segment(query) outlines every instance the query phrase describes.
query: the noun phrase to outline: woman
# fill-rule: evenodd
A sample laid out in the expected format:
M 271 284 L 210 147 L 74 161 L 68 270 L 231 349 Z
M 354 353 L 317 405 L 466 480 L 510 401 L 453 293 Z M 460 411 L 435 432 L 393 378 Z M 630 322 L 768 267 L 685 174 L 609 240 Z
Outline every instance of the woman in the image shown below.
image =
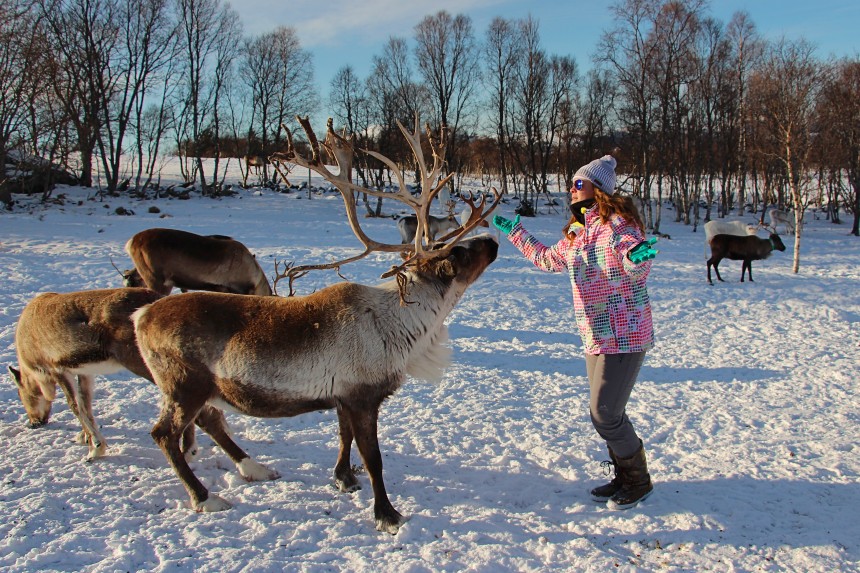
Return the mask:
M 585 347 L 587 371 L 590 385 L 590 412 L 593 425 L 607 445 L 615 472 L 612 482 L 591 490 L 593 500 L 606 503 L 610 509 L 626 509 L 646 498 L 653 490 L 642 442 L 626 414 L 626 405 L 647 351 L 654 343 L 650 304 L 646 288 L 646 280 L 656 251 L 651 248 L 657 239 L 644 240 L 642 221 L 631 199 L 615 194 L 615 158 L 607 155 L 580 168 L 575 175 L 571 195 L 573 216 L 565 228 L 563 238 L 551 248 L 543 245 L 519 224 L 519 215 L 512 221 L 497 215 L 492 221 L 526 257 L 540 269 L 550 272 L 568 271 L 572 282 L 575 317 Z

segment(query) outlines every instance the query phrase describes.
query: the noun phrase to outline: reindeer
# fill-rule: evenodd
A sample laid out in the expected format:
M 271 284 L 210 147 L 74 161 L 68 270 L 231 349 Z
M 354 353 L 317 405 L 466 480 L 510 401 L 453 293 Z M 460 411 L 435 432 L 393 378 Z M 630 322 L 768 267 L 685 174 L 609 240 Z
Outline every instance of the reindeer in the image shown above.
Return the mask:
M 461 226 L 465 226 L 468 222 L 471 215 L 471 209 L 469 205 L 466 205 L 457 216 L 459 222 Z M 483 219 L 478 222 L 478 227 L 489 228 L 489 223 Z M 477 227 L 474 231 L 477 232 Z
M 432 199 L 448 178 L 436 184 L 444 156 L 444 132 L 438 143 L 431 140 L 435 164 L 429 171 L 423 159 L 417 117 L 414 133 L 400 127 L 421 167 L 423 193 L 415 200 L 402 182 L 395 197 L 417 210 L 418 229 L 414 245 L 381 244 L 367 237 L 358 223 L 355 191 L 376 195 L 382 193 L 352 184 L 353 139 L 335 134 L 330 119 L 324 146 L 335 158 L 340 169 L 336 176 L 320 160 L 320 146 L 307 118 L 298 118 L 310 141 L 313 156 L 309 159 L 297 154 L 287 129 L 289 146 L 284 158 L 316 171 L 340 190 L 352 230 L 365 246 L 363 254 L 329 264 L 285 267 L 274 282 L 289 277 L 291 297 L 250 297 L 200 292 L 162 299 L 134 313 L 135 330 L 141 353 L 164 397 L 162 411 L 151 433 L 185 487 L 195 510 L 208 512 L 229 509 L 230 503 L 209 492 L 189 468 L 178 447 L 179 437 L 205 404 L 258 417 L 285 417 L 323 409 L 336 409 L 339 423 L 340 449 L 333 473 L 337 487 L 346 493 L 360 488 L 350 462 L 351 443 L 356 441 L 374 492 L 374 514 L 378 530 L 395 534 L 405 519 L 391 504 L 384 486 L 377 428 L 380 405 L 404 383 L 406 376 L 439 380 L 450 358 L 445 319 L 466 290 L 496 258 L 499 242 L 488 234 L 460 241 L 496 207 L 500 197 L 484 212 L 485 199 L 475 205 L 469 223 L 443 242 L 425 245 L 421 238 L 429 225 L 428 212 Z M 401 252 L 405 261 L 382 275 L 397 278 L 374 287 L 344 281 L 306 296 L 293 296 L 293 280 L 314 269 L 334 269 L 374 252 Z M 253 460 L 225 433 L 209 432 L 247 480 L 277 479 L 278 474 Z M 370 151 L 365 152 L 391 165 L 390 159 Z
M 183 290 L 203 290 L 241 294 L 271 295 L 272 291 L 265 273 L 245 245 L 229 237 L 221 235 L 203 236 L 175 229 L 154 228 L 137 233 L 124 245 L 136 268 L 123 271 L 124 285 L 134 287 L 144 286 L 164 295 L 169 294 L 174 286 Z
M 114 373 L 124 369 L 149 380 L 153 379 L 137 349 L 131 316 L 134 311 L 161 298 L 159 294 L 147 289 L 133 288 L 120 288 L 66 293 L 45 293 L 36 297 L 25 306 L 17 325 L 15 340 L 19 367 L 7 367 L 14 380 L 32 428 L 42 427 L 48 421 L 58 385 L 62 388 L 70 408 L 83 426 L 75 441 L 89 445 L 88 462 L 105 455 L 106 443 L 93 416 L 92 399 L 95 375 Z M 183 450 L 190 458 L 196 450 L 192 425 L 183 438 Z M 205 423 L 217 425 L 222 414 L 210 408 L 202 414 Z
M 749 281 L 753 282 L 751 271 L 751 261 L 756 260 L 763 260 L 769 258 L 774 250 L 785 251 L 786 247 L 773 229 L 768 239 L 763 239 L 754 235 L 744 236 L 725 234 L 717 234 L 710 240 L 711 256 L 707 262 L 707 276 L 709 284 L 713 285 L 711 277 L 711 268 L 712 266 L 719 281 L 723 282 L 719 272 L 718 265 L 725 258 L 742 261 L 742 269 L 740 282 L 744 282 L 745 272 L 749 277 Z
M 440 232 L 452 231 L 457 229 L 461 226 L 457 217 L 453 215 L 449 215 L 442 217 L 431 216 L 428 216 L 427 230 L 428 239 L 433 241 Z M 414 242 L 418 224 L 417 216 L 413 215 L 408 215 L 400 218 L 397 222 L 398 227 L 401 237 L 401 243 L 405 244 Z
M 706 246 L 710 245 L 712 238 L 719 234 L 724 234 L 741 236 L 756 235 L 757 230 L 757 226 L 737 220 L 730 221 L 720 220 L 712 220 L 704 223 L 704 229 L 706 242 Z
M 247 187 L 247 179 L 253 167 L 255 174 L 259 179 L 261 175 L 261 170 L 270 163 L 267 157 L 260 155 L 245 155 L 244 159 L 246 164 L 246 168 L 243 174 L 243 187 Z
M 453 211 L 456 205 L 456 201 L 452 200 L 446 203 L 450 214 L 443 217 L 429 216 L 427 228 L 427 239 L 432 242 L 440 232 L 453 231 L 468 224 L 470 218 L 472 213 L 472 207 L 468 204 L 465 205 L 459 214 L 455 215 Z M 407 215 L 399 219 L 397 223 L 401 238 L 401 243 L 406 244 L 414 241 L 417 229 L 417 217 L 414 215 Z M 489 227 L 489 223 L 485 220 L 479 220 L 477 227 Z
M 773 208 L 768 211 L 768 215 L 770 223 L 770 227 L 774 229 L 774 233 L 779 225 L 783 225 L 789 234 L 793 234 L 795 229 L 795 218 L 794 213 L 781 210 L 777 208 Z

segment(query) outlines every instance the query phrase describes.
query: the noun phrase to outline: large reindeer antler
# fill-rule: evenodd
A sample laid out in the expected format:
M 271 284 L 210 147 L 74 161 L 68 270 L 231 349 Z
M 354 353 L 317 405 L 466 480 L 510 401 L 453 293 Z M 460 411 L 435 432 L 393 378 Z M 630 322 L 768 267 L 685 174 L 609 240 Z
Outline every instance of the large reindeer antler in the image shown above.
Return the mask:
M 443 128 L 438 139 L 434 138 L 428 124 L 426 130 L 433 157 L 433 168 L 428 168 L 422 147 L 419 120 L 416 114 L 414 130 L 410 132 L 399 121 L 397 124 L 408 143 L 419 167 L 421 192 L 417 198 L 411 195 L 399 167 L 391 160 L 378 152 L 367 150 L 361 150 L 385 164 L 397 178 L 399 189 L 395 192 L 386 192 L 363 187 L 352 182 L 352 167 L 354 159 L 354 136 L 338 135 L 333 128 L 333 120 L 329 117 L 326 136 L 322 146 L 335 161 L 339 169 L 336 175 L 321 160 L 320 143 L 307 117 L 296 117 L 307 136 L 311 152 L 311 158 L 302 157 L 295 149 L 292 132 L 283 124 L 287 136 L 288 148 L 286 152 L 273 154 L 270 158 L 276 165 L 280 162 L 291 162 L 314 171 L 336 187 L 341 194 L 345 205 L 347 218 L 354 233 L 365 248 L 360 254 L 327 264 L 293 266 L 286 264 L 282 273 L 277 262 L 274 284 L 284 278 L 289 278 L 290 296 L 294 295 L 293 282 L 311 270 L 334 269 L 339 270 L 342 265 L 364 258 L 372 252 L 396 252 L 404 254 L 404 262 L 391 268 L 381 277 L 400 276 L 408 266 L 447 255 L 453 246 L 470 232 L 498 206 L 502 195 L 493 187 L 495 201 L 486 211 L 486 194 L 476 206 L 473 195 L 463 199 L 471 209 L 468 222 L 431 245 L 429 219 L 432 201 L 454 174 L 442 175 L 447 131 Z M 373 240 L 361 229 L 357 212 L 357 193 L 364 193 L 371 196 L 393 198 L 409 206 L 417 216 L 417 228 L 413 244 L 388 244 Z

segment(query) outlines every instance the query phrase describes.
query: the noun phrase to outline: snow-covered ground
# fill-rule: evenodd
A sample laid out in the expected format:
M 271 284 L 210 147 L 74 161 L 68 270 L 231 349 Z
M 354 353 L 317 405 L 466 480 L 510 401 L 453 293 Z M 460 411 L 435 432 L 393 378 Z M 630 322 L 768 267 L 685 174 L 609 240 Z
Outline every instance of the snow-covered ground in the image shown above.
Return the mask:
M 589 419 L 585 367 L 573 321 L 568 277 L 538 272 L 503 238 L 499 257 L 449 317 L 455 361 L 439 386 L 411 380 L 383 406 L 379 430 L 391 503 L 410 519 L 394 537 L 374 530 L 371 492 L 366 474 L 358 474 L 364 489 L 351 495 L 336 491 L 331 475 L 337 452 L 336 417 L 330 410 L 287 419 L 261 420 L 227 414 L 237 439 L 255 458 L 283 474 L 278 481 L 245 483 L 227 457 L 201 433 L 202 453 L 192 467 L 209 488 L 235 505 L 231 510 L 206 515 L 189 511 L 186 492 L 149 435 L 159 405 L 156 387 L 128 373 L 98 380 L 94 410 L 108 443 L 107 457 L 85 464 L 86 449 L 72 441 L 80 426 L 61 397 L 47 426 L 30 430 L 11 378 L 4 372 L 0 392 L 0 568 L 6 571 L 664 571 L 857 571 L 860 558 L 860 398 L 860 243 L 846 228 L 810 218 L 804 231 L 800 274 L 791 273 L 792 247 L 754 265 L 754 283 L 739 283 L 740 263 L 726 260 L 721 267 L 726 283 L 706 284 L 702 233 L 673 222 L 665 212 L 660 251 L 649 280 L 658 344 L 648 356 L 628 410 L 646 444 L 656 492 L 636 509 L 616 513 L 590 501 L 587 490 L 604 480 L 598 463 L 607 457 Z M 111 264 L 130 266 L 122 245 L 136 231 L 157 226 L 231 235 L 248 245 L 271 275 L 275 261 L 325 262 L 360 250 L 344 219 L 339 195 L 242 191 L 235 198 L 143 201 L 109 198 L 104 203 L 88 199 L 86 190 L 68 189 L 65 204 L 0 212 L 0 364 L 15 364 L 14 327 L 23 307 L 35 294 L 120 286 L 120 278 Z M 351 280 L 374 284 L 393 260 L 380 254 L 343 269 Z M 548 243 L 557 241 L 565 214 L 526 219 L 525 226 Z M 375 239 L 400 242 L 392 219 L 363 219 L 364 226 Z M 322 270 L 299 280 L 304 294 L 340 279 Z M 114 214 L 119 206 L 135 211 L 133 217 Z M 510 216 L 514 205 L 506 203 L 499 212 Z

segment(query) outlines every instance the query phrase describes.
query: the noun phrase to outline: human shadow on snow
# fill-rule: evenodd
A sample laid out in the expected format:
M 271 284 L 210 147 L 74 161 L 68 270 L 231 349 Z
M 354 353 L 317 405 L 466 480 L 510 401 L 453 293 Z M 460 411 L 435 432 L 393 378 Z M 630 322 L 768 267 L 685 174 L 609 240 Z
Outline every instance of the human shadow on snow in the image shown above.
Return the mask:
M 849 562 L 856 562 L 860 557 L 860 543 L 856 534 L 856 509 L 860 496 L 860 483 L 829 483 L 784 479 L 763 479 L 747 477 L 716 477 L 712 479 L 688 481 L 662 481 L 656 474 L 654 493 L 637 508 L 629 511 L 643 515 L 657 523 L 645 535 L 624 535 L 637 539 L 657 540 L 664 549 L 670 544 L 723 545 L 760 552 L 764 549 L 833 548 Z M 594 538 L 597 544 L 617 542 L 619 535 L 600 532 Z M 677 524 L 685 522 L 688 515 L 689 528 L 679 528 Z M 601 506 L 597 511 L 611 512 Z
M 494 336 L 486 345 L 485 352 L 492 355 L 491 363 L 493 367 L 503 371 L 507 369 L 516 370 L 563 372 L 573 376 L 585 376 L 586 371 L 580 339 L 577 334 L 508 329 L 494 332 Z M 708 382 L 759 381 L 782 377 L 786 374 L 778 369 L 726 366 L 703 366 L 667 367 L 650 365 L 647 355 L 638 378 L 640 383 L 669 384 L 689 382 Z M 457 338 L 487 338 L 487 330 L 453 323 L 448 328 L 455 352 L 454 362 L 465 365 L 485 366 L 481 350 L 470 349 L 458 351 Z M 569 345 L 570 353 L 562 357 L 542 351 L 546 347 L 553 347 L 559 345 Z M 520 346 L 533 348 L 519 348 L 500 351 L 497 343 L 513 344 L 514 338 Z

